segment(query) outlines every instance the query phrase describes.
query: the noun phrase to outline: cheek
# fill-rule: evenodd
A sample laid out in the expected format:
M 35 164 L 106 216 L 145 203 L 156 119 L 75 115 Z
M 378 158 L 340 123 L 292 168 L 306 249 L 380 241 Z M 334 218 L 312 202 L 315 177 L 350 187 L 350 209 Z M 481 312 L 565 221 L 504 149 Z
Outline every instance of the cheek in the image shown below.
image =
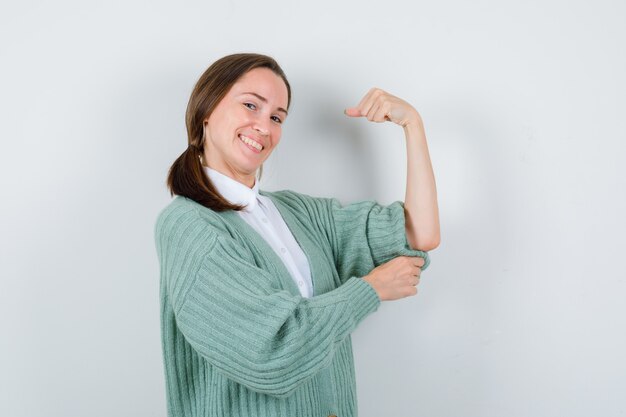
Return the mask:
M 282 129 L 279 125 L 272 130 L 273 146 L 275 147 L 280 142 L 282 135 Z
M 222 135 L 230 135 L 234 129 L 240 128 L 243 124 L 247 123 L 249 115 L 245 108 L 241 108 L 238 106 L 227 106 L 223 103 L 220 103 L 215 109 L 211 116 L 210 120 L 212 119 L 214 129 L 220 131 Z
M 225 138 L 229 138 L 232 136 L 233 132 L 240 128 L 241 124 L 241 118 L 231 113 L 223 113 L 220 117 L 218 127 L 221 136 Z

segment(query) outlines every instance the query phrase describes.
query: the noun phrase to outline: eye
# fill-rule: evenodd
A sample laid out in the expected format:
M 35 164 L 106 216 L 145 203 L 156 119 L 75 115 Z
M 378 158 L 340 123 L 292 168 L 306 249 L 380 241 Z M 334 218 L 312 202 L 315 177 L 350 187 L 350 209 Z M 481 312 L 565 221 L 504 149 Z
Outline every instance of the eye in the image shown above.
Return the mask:
M 277 123 L 282 124 L 282 120 L 277 116 L 272 116 L 272 120 L 273 120 Z
M 256 105 L 252 103 L 247 102 L 242 104 L 244 104 L 244 106 L 245 106 L 252 110 L 255 110 L 256 109 Z

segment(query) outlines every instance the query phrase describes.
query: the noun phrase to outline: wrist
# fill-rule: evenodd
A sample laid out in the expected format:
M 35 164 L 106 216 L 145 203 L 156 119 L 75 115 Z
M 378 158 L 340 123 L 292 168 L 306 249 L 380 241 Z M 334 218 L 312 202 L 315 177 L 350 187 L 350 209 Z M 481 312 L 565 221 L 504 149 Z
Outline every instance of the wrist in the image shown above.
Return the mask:
M 410 138 L 425 138 L 424 126 L 421 118 L 410 121 L 405 125 L 404 125 L 403 129 L 407 140 Z
M 372 276 L 368 274 L 368 275 L 362 277 L 361 279 L 369 284 L 375 292 L 381 301 L 382 301 L 382 299 L 379 291 L 374 283 L 374 280 Z
M 416 112 L 414 116 L 409 118 L 405 124 L 403 126 L 404 129 L 407 130 L 423 129 L 423 121 L 420 115 Z

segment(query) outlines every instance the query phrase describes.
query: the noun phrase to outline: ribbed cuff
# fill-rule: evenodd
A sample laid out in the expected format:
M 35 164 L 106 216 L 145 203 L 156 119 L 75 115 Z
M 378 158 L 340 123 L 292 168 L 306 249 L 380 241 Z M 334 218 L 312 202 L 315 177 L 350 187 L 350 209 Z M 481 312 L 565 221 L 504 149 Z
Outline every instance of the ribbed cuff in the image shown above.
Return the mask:
M 381 303 L 381 301 L 373 287 L 369 283 L 358 277 L 351 277 L 340 287 L 345 293 L 350 309 L 353 313 L 356 323 L 358 323 L 363 320 L 366 316 L 376 311 Z

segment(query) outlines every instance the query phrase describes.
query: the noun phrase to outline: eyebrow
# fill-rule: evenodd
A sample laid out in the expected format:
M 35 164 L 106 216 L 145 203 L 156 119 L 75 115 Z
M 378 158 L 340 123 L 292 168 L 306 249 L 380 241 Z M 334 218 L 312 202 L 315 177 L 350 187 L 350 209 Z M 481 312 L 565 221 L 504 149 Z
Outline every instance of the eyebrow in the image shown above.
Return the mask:
M 241 94 L 247 94 L 252 95 L 256 97 L 263 102 L 266 103 L 268 102 L 266 98 L 254 92 L 245 92 Z M 277 107 L 279 108 L 277 110 L 282 112 L 286 114 L 284 115 L 288 115 L 288 111 L 281 107 Z

